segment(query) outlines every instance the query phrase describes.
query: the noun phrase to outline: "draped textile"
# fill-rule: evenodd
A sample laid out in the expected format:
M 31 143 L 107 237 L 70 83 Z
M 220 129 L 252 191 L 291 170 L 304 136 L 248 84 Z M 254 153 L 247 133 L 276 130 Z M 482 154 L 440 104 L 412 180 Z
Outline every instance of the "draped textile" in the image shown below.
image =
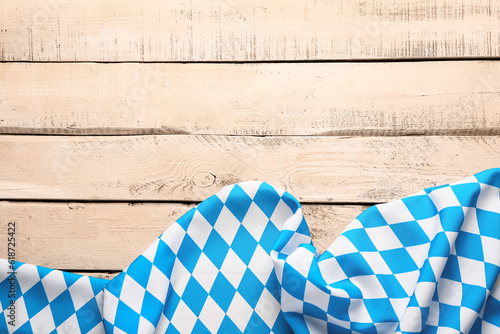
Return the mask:
M 5 333 L 362 333 L 500 333 L 500 169 L 491 169 L 453 184 L 430 188 L 399 200 L 370 207 L 350 223 L 323 254 L 315 250 L 299 203 L 291 194 L 263 182 L 252 181 L 228 186 L 186 213 L 153 242 L 142 254 L 111 281 L 16 262 L 14 266 L 6 260 L 0 260 L 0 298 L 3 314 L 0 318 L 0 332 Z

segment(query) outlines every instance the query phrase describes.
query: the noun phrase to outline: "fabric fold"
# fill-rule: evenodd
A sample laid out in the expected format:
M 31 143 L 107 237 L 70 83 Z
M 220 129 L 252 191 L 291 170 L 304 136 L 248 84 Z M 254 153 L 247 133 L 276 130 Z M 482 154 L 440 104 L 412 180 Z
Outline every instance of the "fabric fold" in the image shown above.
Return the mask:
M 266 183 L 254 181 L 228 186 L 186 213 L 160 236 L 135 260 L 115 278 L 108 281 L 25 264 L 16 264 L 15 297 L 9 299 L 5 292 L 0 298 L 4 317 L 0 318 L 0 331 L 8 333 L 324 333 L 498 333 L 500 329 L 500 169 L 491 169 L 455 183 L 427 189 L 399 200 L 370 207 L 350 223 L 342 233 L 322 255 L 315 249 L 299 202 L 289 193 Z M 13 282 L 6 259 L 1 261 L 0 290 L 7 291 Z M 16 326 L 8 325 L 12 299 L 16 309 Z

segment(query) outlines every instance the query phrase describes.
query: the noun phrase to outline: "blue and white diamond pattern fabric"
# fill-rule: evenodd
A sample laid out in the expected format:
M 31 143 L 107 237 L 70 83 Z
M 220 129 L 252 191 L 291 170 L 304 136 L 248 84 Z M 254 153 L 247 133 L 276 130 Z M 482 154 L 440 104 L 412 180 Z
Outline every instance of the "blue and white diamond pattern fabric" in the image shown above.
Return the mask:
M 292 333 L 283 316 L 280 306 L 279 287 L 270 253 L 285 223 L 299 208 L 298 202 L 288 194 L 261 182 L 248 182 L 227 187 L 188 212 L 163 234 L 137 259 L 117 277 L 104 288 L 104 322 L 107 332 L 174 333 L 236 333 L 240 332 L 267 333 Z M 307 233 L 308 242 L 312 241 Z
M 0 319 L 0 333 L 104 333 L 102 317 L 103 286 L 109 282 L 107 280 L 75 274 L 17 262 L 13 269 L 6 260 L 0 260 L 0 291 L 2 291 L 0 298 L 3 313 Z
M 488 170 L 458 183 L 429 189 L 400 200 L 371 207 L 354 220 L 326 251 L 319 258 L 311 245 L 299 245 L 290 238 L 295 248 L 291 253 L 288 249 L 275 247 L 271 253 L 281 287 L 281 299 L 284 316 L 295 332 L 310 333 L 500 333 L 500 284 L 499 277 L 500 255 L 500 170 Z M 288 228 L 288 220 L 283 229 Z
M 400 200 L 371 207 L 355 219 L 322 255 L 314 247 L 299 203 L 291 194 L 261 182 L 248 182 L 226 187 L 185 214 L 113 280 L 108 281 L 25 264 L 17 264 L 14 281 L 6 260 L 1 261 L 0 290 L 6 291 L 15 283 L 16 327 L 9 325 L 10 300 L 6 293 L 0 296 L 4 317 L 0 318 L 0 331 L 10 333 L 317 333 L 500 333 L 500 169 L 491 169 L 453 184 L 428 189 Z

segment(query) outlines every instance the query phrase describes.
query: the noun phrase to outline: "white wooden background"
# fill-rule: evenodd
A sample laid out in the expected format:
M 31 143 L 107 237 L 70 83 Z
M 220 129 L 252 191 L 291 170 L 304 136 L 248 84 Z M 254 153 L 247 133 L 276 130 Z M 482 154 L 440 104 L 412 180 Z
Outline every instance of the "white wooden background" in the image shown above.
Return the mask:
M 136 258 L 158 235 L 192 206 L 231 183 L 259 179 L 289 191 L 302 202 L 316 246 L 323 251 L 346 225 L 369 205 L 399 198 L 427 187 L 455 181 L 500 163 L 500 1 L 456 0 L 441 2 L 426 0 L 288 0 L 253 1 L 233 0 L 108 1 L 26 0 L 0 2 L 0 255 L 6 258 L 7 222 L 16 221 L 16 257 L 18 261 L 110 278 Z

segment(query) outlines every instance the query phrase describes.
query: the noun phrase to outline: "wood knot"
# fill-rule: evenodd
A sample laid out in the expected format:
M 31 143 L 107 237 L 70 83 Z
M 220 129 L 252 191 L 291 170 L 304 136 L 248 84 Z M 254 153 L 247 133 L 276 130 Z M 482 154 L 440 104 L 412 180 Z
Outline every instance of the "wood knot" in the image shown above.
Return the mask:
M 216 175 L 213 174 L 209 172 L 197 172 L 192 178 L 192 183 L 196 186 L 200 188 L 207 188 L 213 185 L 216 181 Z

